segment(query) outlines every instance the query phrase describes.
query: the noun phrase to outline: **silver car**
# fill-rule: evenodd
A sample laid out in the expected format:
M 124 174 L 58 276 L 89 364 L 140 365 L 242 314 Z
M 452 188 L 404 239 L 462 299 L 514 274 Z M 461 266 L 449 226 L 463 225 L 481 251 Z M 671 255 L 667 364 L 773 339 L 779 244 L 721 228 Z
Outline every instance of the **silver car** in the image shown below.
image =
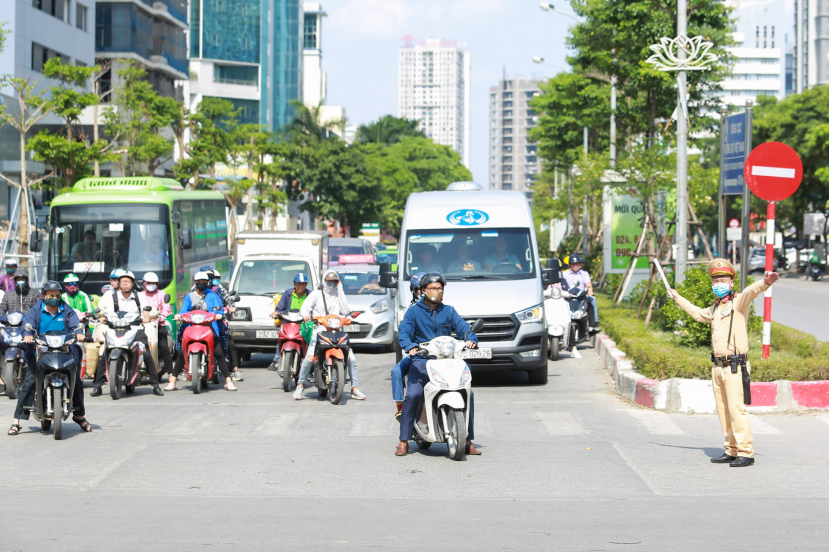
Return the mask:
M 765 247 L 756 247 L 751 249 L 749 260 L 749 272 L 761 271 L 765 271 L 766 255 Z M 777 256 L 773 257 L 773 268 L 776 272 L 779 262 Z
M 390 290 L 379 286 L 379 265 L 341 265 L 336 268 L 344 288 L 349 306 L 352 311 L 361 313 L 354 318 L 351 326 L 344 328 L 349 334 L 351 342 L 357 344 L 383 345 L 389 353 L 393 350 L 394 328 L 394 318 L 393 303 Z

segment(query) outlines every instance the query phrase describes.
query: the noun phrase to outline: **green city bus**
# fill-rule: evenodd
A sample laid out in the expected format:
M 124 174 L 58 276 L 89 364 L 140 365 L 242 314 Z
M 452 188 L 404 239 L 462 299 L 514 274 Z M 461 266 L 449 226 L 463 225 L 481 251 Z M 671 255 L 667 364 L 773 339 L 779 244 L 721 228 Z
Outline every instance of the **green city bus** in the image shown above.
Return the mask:
M 178 305 L 192 286 L 192 277 L 202 265 L 212 265 L 229 280 L 229 267 L 226 201 L 221 193 L 212 191 L 186 191 L 176 180 L 154 177 L 84 178 L 74 185 L 71 192 L 59 195 L 51 203 L 47 274 L 49 278 L 61 282 L 68 273 L 75 273 L 81 278 L 81 289 L 91 295 L 100 295 L 102 287 L 109 284 L 109 275 L 116 267 L 131 270 L 140 281 L 146 272 L 155 272 L 159 278 L 159 288 L 170 295 Z

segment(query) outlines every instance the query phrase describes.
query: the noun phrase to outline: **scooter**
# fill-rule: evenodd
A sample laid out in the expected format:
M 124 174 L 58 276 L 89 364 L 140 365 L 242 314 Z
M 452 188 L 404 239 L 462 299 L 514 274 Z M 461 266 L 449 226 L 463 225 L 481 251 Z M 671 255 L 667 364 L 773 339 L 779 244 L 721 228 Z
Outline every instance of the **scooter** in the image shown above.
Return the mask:
M 33 412 L 36 420 L 40 422 L 42 431 L 47 432 L 54 421 L 54 440 L 62 439 L 62 424 L 73 413 L 73 394 L 77 379 L 76 372 L 78 368 L 69 349 L 75 342 L 75 334 L 63 331 L 51 331 L 36 335 L 35 340 L 39 352 L 36 367 L 36 382 L 33 407 L 24 407 Z M 32 327 L 27 324 L 26 331 L 32 331 Z
M 350 342 L 348 333 L 338 330 L 352 323 L 351 317 L 344 317 L 329 314 L 325 316 L 319 316 L 314 318 L 317 323 L 325 327 L 327 331 L 319 332 L 315 351 L 314 374 L 315 385 L 321 398 L 328 397 L 331 404 L 337 405 L 341 402 L 346 382 L 345 369 L 350 351 Z
M 810 262 L 808 271 L 806 279 L 808 280 L 811 277 L 813 281 L 817 281 L 823 278 L 823 268 L 820 263 Z
M 208 388 L 208 382 L 212 381 L 215 385 L 220 383 L 219 375 L 214 362 L 214 346 L 222 346 L 214 342 L 212 323 L 222 318 L 222 314 L 196 310 L 181 315 L 182 321 L 190 325 L 183 330 L 181 352 L 184 356 L 184 370 L 188 378 L 192 383 L 192 390 L 194 394 L 199 394 Z
M 591 345 L 595 347 L 595 335 L 599 330 L 592 329 L 588 324 L 589 316 L 588 312 L 589 306 L 587 302 L 587 290 L 582 290 L 578 287 L 574 287 L 569 290 L 561 290 L 562 298 L 569 300 L 570 314 L 570 322 L 567 340 L 565 344 L 567 348 L 573 349 L 583 342 L 590 340 Z
M 5 384 L 7 396 L 11 399 L 17 399 L 20 388 L 26 376 L 27 367 L 24 355 L 26 345 L 23 341 L 23 330 L 21 326 L 24 315 L 22 312 L 12 312 L 0 317 L 0 324 L 4 324 L 0 330 L 0 335 L 7 347 L 2 368 L 2 379 Z
M 427 354 L 428 359 L 426 365 L 429 381 L 424 387 L 424 401 L 420 419 L 415 423 L 413 438 L 419 449 L 428 449 L 434 442 L 446 442 L 450 459 L 461 460 L 465 457 L 465 448 L 468 432 L 472 374 L 464 358 L 491 358 L 491 349 L 466 349 L 466 335 L 463 340 L 457 340 L 450 336 L 439 336 L 427 343 L 422 343 L 418 346 Z M 477 319 L 470 331 L 477 332 L 483 327 L 483 319 Z
M 123 389 L 128 394 L 132 394 L 140 381 L 139 376 L 143 367 L 143 356 L 144 344 L 136 340 L 137 334 L 141 326 L 142 314 L 122 311 L 108 315 L 107 320 L 108 327 L 105 333 L 106 346 L 107 376 L 109 383 L 110 394 L 113 400 L 121 399 Z M 142 311 L 149 312 L 152 307 L 146 306 Z
M 307 345 L 300 332 L 300 326 L 303 320 L 299 310 L 295 309 L 279 315 L 282 322 L 279 329 L 278 339 L 279 361 L 277 370 L 282 380 L 282 390 L 288 393 L 291 389 L 292 379 L 295 383 L 298 379 L 301 362 L 306 355 Z
M 567 342 L 570 334 L 571 316 L 570 306 L 568 298 L 564 298 L 565 291 L 558 287 L 554 287 L 544 291 L 544 313 L 547 324 L 548 342 L 548 358 L 553 361 L 559 360 L 561 347 L 567 347 Z

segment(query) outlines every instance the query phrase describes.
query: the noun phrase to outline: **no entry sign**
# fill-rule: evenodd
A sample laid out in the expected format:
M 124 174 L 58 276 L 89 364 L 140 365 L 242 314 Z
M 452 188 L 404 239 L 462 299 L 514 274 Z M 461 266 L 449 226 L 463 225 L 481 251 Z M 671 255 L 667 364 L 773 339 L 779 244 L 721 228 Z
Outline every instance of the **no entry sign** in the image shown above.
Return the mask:
M 798 188 L 802 180 L 803 170 L 801 161 L 797 153 L 788 145 L 778 142 L 767 142 L 753 149 L 747 158 L 744 168 L 744 177 L 747 184 L 752 193 L 764 200 L 772 202 L 781 201 L 791 196 Z
M 740 227 L 740 223 L 738 219 L 734 218 L 730 220 L 728 226 L 731 228 L 738 228 Z

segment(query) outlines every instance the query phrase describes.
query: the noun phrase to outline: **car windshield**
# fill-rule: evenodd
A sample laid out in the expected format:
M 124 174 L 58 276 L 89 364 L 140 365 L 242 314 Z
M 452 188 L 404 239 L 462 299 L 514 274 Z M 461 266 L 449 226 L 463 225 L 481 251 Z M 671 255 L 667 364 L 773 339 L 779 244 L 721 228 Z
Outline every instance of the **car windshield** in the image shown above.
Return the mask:
M 458 231 L 452 230 L 428 230 L 408 231 L 405 256 L 405 279 L 420 272 L 440 272 L 449 280 L 509 280 L 533 278 L 536 273 L 534 253 L 529 230 L 525 228 L 488 229 Z
M 329 246 L 329 262 L 339 263 L 339 257 L 343 255 L 360 255 L 364 254 L 363 246 L 358 245 L 343 245 L 339 246 Z
M 293 279 L 299 273 L 304 273 L 307 277 L 311 274 L 308 264 L 304 261 L 264 259 L 266 260 L 247 260 L 242 262 L 231 288 L 240 294 L 259 295 L 272 295 L 278 293 L 282 293 L 287 289 L 293 287 Z
M 340 271 L 339 273 L 346 295 L 385 295 L 387 290 L 379 286 L 379 276 L 377 272 L 346 272 Z

